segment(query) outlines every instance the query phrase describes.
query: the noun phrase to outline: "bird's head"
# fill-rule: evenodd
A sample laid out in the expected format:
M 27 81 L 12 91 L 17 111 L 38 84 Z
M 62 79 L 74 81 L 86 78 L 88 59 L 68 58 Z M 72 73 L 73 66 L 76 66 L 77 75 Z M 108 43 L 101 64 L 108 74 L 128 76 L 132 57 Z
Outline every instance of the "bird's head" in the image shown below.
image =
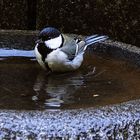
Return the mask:
M 39 38 L 37 41 L 38 44 L 43 44 L 48 48 L 54 50 L 52 49 L 56 49 L 60 47 L 61 47 L 61 46 L 63 43 L 63 37 L 60 31 L 55 28 L 51 27 L 48 27 L 44 28 L 44 29 L 40 31 L 39 35 L 38 39 Z

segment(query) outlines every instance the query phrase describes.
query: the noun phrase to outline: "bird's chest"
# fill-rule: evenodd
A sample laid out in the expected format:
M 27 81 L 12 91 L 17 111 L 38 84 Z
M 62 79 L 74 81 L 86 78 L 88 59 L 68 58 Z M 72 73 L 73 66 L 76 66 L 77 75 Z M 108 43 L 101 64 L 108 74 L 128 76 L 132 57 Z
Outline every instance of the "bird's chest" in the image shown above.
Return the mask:
M 53 71 L 63 71 L 67 68 L 66 63 L 68 61 L 67 56 L 65 53 L 59 50 L 56 50 L 54 51 L 49 54 L 48 55 L 46 59 L 45 60 L 48 64 L 49 68 Z

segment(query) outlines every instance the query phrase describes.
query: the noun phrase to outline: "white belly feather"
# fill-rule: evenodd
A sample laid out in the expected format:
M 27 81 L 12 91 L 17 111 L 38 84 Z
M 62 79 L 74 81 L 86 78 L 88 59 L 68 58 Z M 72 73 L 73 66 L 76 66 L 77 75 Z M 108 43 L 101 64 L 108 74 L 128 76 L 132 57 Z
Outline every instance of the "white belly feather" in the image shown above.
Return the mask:
M 48 65 L 52 71 L 62 71 L 60 72 L 67 71 L 71 71 L 76 69 L 79 68 L 83 60 L 83 53 L 80 54 L 75 57 L 72 61 L 68 60 L 68 58 L 66 54 L 62 51 L 60 49 L 56 49 L 58 50 L 55 50 L 49 54 L 48 55 L 46 59 L 45 60 L 46 63 L 47 61 Z

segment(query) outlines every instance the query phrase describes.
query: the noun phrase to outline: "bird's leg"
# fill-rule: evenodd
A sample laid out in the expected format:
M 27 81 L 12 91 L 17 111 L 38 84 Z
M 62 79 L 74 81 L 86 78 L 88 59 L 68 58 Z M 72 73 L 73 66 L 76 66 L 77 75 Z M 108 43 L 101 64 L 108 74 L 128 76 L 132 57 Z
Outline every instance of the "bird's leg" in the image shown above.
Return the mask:
M 92 71 L 88 72 L 85 76 L 90 76 L 94 74 L 95 74 L 96 68 L 97 67 L 93 67 Z

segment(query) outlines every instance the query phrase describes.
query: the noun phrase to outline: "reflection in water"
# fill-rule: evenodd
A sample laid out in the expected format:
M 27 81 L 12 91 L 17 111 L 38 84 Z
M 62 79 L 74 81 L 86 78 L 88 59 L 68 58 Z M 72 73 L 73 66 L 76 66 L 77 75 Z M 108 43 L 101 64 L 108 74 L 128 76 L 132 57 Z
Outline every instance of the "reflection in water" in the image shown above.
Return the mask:
M 83 64 L 79 70 L 75 72 L 60 74 L 54 73 L 48 76 L 46 74 L 40 67 L 36 61 L 33 61 L 32 57 L 5 57 L 0 60 L 0 109 L 26 109 L 31 110 L 54 109 L 58 109 L 62 108 L 66 109 L 73 108 L 81 108 L 105 105 L 118 103 L 134 99 L 140 98 L 140 78 L 140 69 L 137 67 L 131 65 L 124 61 L 116 60 L 109 58 L 96 56 L 92 54 L 87 56 Z M 22 55 L 27 53 L 32 55 L 32 52 L 26 52 L 20 51 Z M 6 51 L 5 53 L 10 53 Z
M 36 93 L 36 95 L 31 98 L 33 99 L 31 100 L 38 101 L 40 97 L 40 95 L 45 94 L 47 98 L 45 100 L 45 105 L 51 107 L 60 107 L 62 103 L 63 104 L 69 104 L 74 102 L 74 94 L 80 87 L 84 85 L 84 79 L 82 75 L 83 74 L 77 73 L 73 74 L 71 73 L 50 75 L 51 76 L 45 76 L 43 72 L 39 72 L 41 73 L 38 75 L 35 83 L 33 89 Z

